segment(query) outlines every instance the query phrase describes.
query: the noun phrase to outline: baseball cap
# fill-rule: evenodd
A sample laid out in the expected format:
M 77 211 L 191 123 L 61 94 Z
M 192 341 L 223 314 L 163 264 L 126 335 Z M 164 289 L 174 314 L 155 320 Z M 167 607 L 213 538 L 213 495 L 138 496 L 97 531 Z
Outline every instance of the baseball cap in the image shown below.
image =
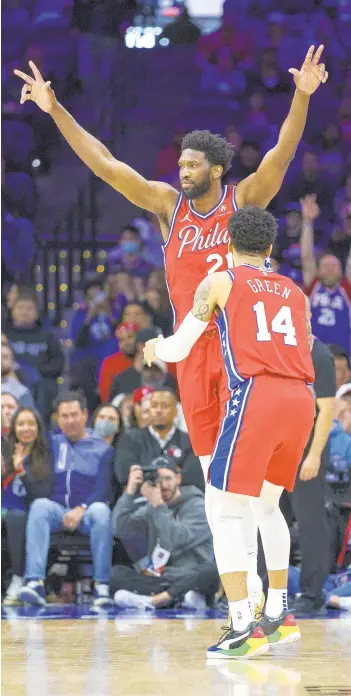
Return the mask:
M 152 327 L 148 328 L 145 328 L 140 330 L 137 334 L 136 338 L 137 342 L 140 342 L 144 344 L 148 341 L 158 337 L 162 333 L 158 327 Z
M 168 374 L 168 369 L 167 364 L 163 361 L 159 359 L 155 359 L 152 364 L 156 366 L 163 374 Z M 147 365 L 147 363 L 144 359 L 142 362 L 142 367 L 148 366 Z
M 140 404 L 143 400 L 146 397 L 153 393 L 154 389 L 151 387 L 140 387 L 133 392 L 132 397 L 132 403 L 135 404 Z
M 351 383 L 348 383 L 343 385 L 337 390 L 336 394 L 336 398 L 342 398 L 347 395 L 351 395 Z
M 162 468 L 166 468 L 171 470 L 176 473 L 178 473 L 179 469 L 177 462 L 174 458 L 167 455 L 162 455 L 153 460 L 148 468 L 152 468 L 156 470 Z

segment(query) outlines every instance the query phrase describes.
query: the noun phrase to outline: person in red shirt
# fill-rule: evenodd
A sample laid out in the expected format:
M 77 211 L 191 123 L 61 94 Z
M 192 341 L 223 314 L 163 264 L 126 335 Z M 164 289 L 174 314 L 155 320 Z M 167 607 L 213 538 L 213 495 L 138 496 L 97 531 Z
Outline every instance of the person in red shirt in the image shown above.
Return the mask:
M 300 639 L 300 631 L 287 606 L 287 586 L 290 545 L 289 531 L 278 502 L 284 487 L 292 492 L 297 471 L 314 423 L 314 399 L 309 385 L 314 381 L 314 369 L 310 351 L 313 345 L 309 300 L 292 280 L 265 268 L 265 258 L 270 255 L 277 232 L 277 223 L 271 214 L 256 207 L 246 206 L 234 214 L 229 221 L 230 246 L 234 269 L 215 273 L 203 280 L 196 290 L 192 308 L 185 317 L 174 335 L 166 339 L 156 338 L 146 344 L 144 354 L 149 365 L 156 359 L 178 362 L 186 359 L 196 342 L 206 330 L 215 313 L 221 343 L 222 359 L 227 377 L 227 392 L 221 403 L 221 422 L 209 469 L 205 495 L 207 517 L 212 531 L 217 566 L 230 606 L 231 626 L 215 646 L 210 647 L 207 656 L 217 658 L 246 658 L 266 652 L 270 644 L 292 642 Z M 250 509 L 260 530 L 269 577 L 269 586 L 265 612 L 257 624 L 248 599 L 247 576 L 249 570 L 248 547 L 246 530 Z M 202 371 L 194 375 L 188 389 L 201 388 L 201 382 L 209 382 L 210 372 Z
M 115 335 L 119 342 L 120 350 L 104 359 L 101 366 L 99 377 L 99 392 L 102 403 L 107 403 L 109 399 L 110 390 L 115 377 L 122 372 L 133 365 L 133 360 L 136 353 L 136 336 L 138 329 L 137 324 L 123 322 L 116 328 Z

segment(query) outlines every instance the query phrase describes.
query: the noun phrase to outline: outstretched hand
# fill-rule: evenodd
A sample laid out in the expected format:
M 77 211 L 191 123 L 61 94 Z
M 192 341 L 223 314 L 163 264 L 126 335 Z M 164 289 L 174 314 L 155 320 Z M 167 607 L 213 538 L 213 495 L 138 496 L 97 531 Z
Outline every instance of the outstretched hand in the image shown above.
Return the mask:
M 50 88 L 51 82 L 49 81 L 45 82 L 39 70 L 32 61 L 29 61 L 29 65 L 35 78 L 19 70 L 14 70 L 15 74 L 22 79 L 25 83 L 22 88 L 20 103 L 22 104 L 26 101 L 30 100 L 34 102 L 46 113 L 51 113 L 56 104 L 56 99 L 54 91 Z
M 316 51 L 314 46 L 312 45 L 309 49 L 303 64 L 300 70 L 293 68 L 289 69 L 289 71 L 294 77 L 294 81 L 297 89 L 305 94 L 310 95 L 314 93 L 321 83 L 325 83 L 328 78 L 328 73 L 325 69 L 325 63 L 318 63 L 325 46 L 320 45 Z

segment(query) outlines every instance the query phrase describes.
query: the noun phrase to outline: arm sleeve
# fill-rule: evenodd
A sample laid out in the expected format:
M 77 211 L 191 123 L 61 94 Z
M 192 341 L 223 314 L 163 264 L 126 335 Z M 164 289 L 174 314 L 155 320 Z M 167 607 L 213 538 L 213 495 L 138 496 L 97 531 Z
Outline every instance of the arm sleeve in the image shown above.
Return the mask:
M 29 471 L 26 470 L 25 475 L 20 478 L 26 490 L 28 498 L 29 504 L 33 501 L 38 498 L 50 498 L 52 494 L 54 485 L 54 475 L 52 469 L 51 469 L 49 474 L 45 477 L 41 479 L 35 480 L 32 477 Z
M 206 518 L 203 498 L 197 497 L 189 500 L 182 508 L 179 518 L 175 519 L 172 514 L 167 505 L 161 505 L 156 508 L 152 509 L 151 520 L 155 530 L 155 535 L 161 547 L 172 553 L 177 551 L 188 550 L 202 544 L 210 538 L 211 534 Z
M 61 346 L 59 342 L 53 334 L 50 331 L 48 334 L 48 353 L 47 360 L 40 365 L 40 372 L 43 377 L 50 377 L 55 378 L 59 377 L 62 373 L 64 366 L 64 357 L 63 352 Z
M 158 358 L 166 362 L 178 362 L 186 358 L 194 345 L 207 328 L 209 322 L 204 322 L 200 320 L 190 311 L 185 318 L 174 335 L 160 341 L 155 346 L 155 353 Z
M 120 438 L 116 448 L 114 470 L 117 479 L 122 486 L 126 485 L 128 480 L 129 472 L 131 466 L 140 463 L 140 449 L 139 445 L 133 437 L 129 433 L 125 433 Z
M 314 386 L 316 397 L 317 399 L 334 397 L 336 392 L 336 380 L 334 360 L 327 346 L 318 341 L 315 341 L 314 348 L 312 355 L 315 371 L 315 379 Z
M 86 310 L 80 307 L 75 313 L 72 320 L 71 331 L 71 337 L 77 347 L 81 347 L 85 345 L 88 340 L 89 336 L 89 327 L 84 324 L 86 314 Z
M 100 502 L 109 503 L 111 496 L 111 490 L 113 467 L 113 450 L 111 447 L 103 456 L 101 461 L 98 478 L 98 484 L 94 492 L 81 501 L 81 504 L 88 507 L 95 502 Z
M 113 531 L 114 535 L 122 539 L 130 536 L 135 533 L 147 531 L 148 527 L 147 522 L 147 512 L 148 505 L 143 506 L 137 510 L 134 509 L 134 497 L 131 496 L 124 492 L 117 502 L 113 512 Z

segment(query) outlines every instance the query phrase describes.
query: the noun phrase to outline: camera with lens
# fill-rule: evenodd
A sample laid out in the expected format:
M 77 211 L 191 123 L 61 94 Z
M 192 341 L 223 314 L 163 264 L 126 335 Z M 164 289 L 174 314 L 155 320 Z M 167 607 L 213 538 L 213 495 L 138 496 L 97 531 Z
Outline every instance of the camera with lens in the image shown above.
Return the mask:
M 151 462 L 150 466 L 142 469 L 143 473 L 144 482 L 148 483 L 152 486 L 156 486 L 160 479 L 158 469 L 164 467 L 169 469 L 169 459 L 163 456 L 159 456 Z

